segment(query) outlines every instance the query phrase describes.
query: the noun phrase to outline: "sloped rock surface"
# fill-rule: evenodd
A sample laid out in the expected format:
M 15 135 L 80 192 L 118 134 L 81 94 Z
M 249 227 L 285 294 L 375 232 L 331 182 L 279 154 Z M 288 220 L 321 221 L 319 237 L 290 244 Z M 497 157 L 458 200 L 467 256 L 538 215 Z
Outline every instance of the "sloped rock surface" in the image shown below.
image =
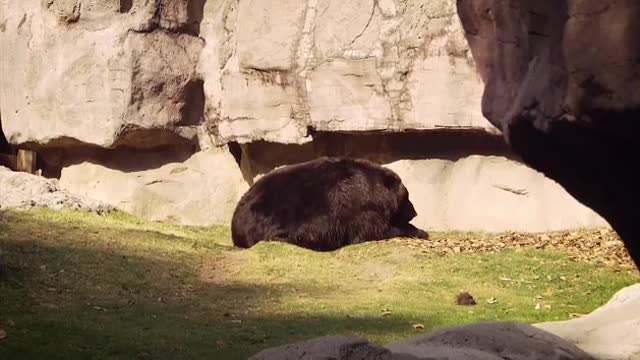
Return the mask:
M 383 360 L 401 359 L 406 360 L 414 359 L 435 360 L 536 360 L 540 359 L 557 360 L 593 360 L 594 358 L 570 343 L 556 336 L 526 324 L 507 322 L 486 322 L 441 329 L 430 334 L 387 345 L 383 348 L 358 338 L 341 336 L 326 336 L 264 350 L 253 356 L 252 360 L 284 359 L 333 360 L 376 359 Z
M 591 313 L 576 319 L 565 321 L 540 323 L 535 326 L 565 339 L 601 360 L 635 360 L 640 359 L 640 284 L 636 284 L 621 290 L 614 295 L 611 300 Z
M 359 360 L 363 359 L 382 360 L 411 360 L 417 358 L 410 356 L 396 356 L 386 349 L 372 344 L 365 340 L 353 337 L 339 336 L 326 336 L 270 349 L 263 350 L 249 359 L 254 360 L 342 360 Z
M 559 360 L 578 359 L 585 360 L 593 358 L 582 350 L 559 337 L 525 324 L 509 322 L 482 322 L 478 323 L 448 328 L 438 330 L 428 335 L 394 343 L 385 346 L 396 354 L 407 354 L 426 359 L 444 359 L 499 360 L 503 359 L 518 360 L 531 360 L 538 359 Z

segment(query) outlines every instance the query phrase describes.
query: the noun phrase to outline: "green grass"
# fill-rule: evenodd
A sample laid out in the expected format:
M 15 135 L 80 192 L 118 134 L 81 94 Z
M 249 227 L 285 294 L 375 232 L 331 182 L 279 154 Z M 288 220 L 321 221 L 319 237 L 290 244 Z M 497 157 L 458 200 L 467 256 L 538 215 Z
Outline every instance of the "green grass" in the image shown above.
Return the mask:
M 569 319 L 573 313 L 586 314 L 606 302 L 617 290 L 640 280 L 636 273 L 571 261 L 566 253 L 530 250 L 484 254 L 432 255 L 399 240 L 363 244 L 328 253 L 318 253 L 281 243 L 265 243 L 248 250 L 232 248 L 228 227 L 181 227 L 146 222 L 121 214 L 102 216 L 78 212 L 37 210 L 28 212 L 5 212 L 0 221 L 0 248 L 9 268 L 0 281 L 0 329 L 7 331 L 7 338 L 0 341 L 0 359 L 243 359 L 264 348 L 321 335 L 338 334 L 358 336 L 382 344 L 445 326 L 495 319 L 534 322 Z M 460 290 L 470 291 L 479 303 L 475 306 L 457 306 L 454 299 Z M 419 332 L 412 326 L 419 323 L 426 327 Z M 431 234 L 435 238 L 450 234 Z M 497 303 L 486 302 L 493 297 Z

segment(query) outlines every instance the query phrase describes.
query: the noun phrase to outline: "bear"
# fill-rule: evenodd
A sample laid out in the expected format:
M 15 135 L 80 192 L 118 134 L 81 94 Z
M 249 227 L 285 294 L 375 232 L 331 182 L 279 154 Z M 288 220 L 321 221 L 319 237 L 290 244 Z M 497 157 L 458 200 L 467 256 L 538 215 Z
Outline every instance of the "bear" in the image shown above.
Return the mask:
M 355 158 L 323 156 L 309 161 L 284 166 L 268 173 L 255 182 L 239 200 L 232 216 L 231 229 L 233 245 L 240 248 L 249 248 L 261 241 L 281 241 L 316 251 L 332 251 L 352 244 L 402 237 L 428 240 L 429 236 L 427 232 L 408 223 L 418 215 L 409 198 L 409 193 L 399 176 L 391 170 L 367 160 Z

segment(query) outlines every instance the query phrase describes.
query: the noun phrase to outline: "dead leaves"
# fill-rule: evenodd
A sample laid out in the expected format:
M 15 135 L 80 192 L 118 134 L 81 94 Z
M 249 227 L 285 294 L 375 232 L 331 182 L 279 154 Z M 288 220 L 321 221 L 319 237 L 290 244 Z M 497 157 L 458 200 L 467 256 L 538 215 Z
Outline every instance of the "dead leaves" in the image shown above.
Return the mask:
M 392 310 L 387 308 L 382 308 L 381 311 L 381 315 L 379 316 L 386 317 L 387 317 L 391 315 L 392 314 Z M 425 326 L 423 324 L 419 323 L 415 323 L 411 325 L 413 326 L 414 330 L 424 330 Z
M 434 234 L 431 240 L 423 241 L 403 240 L 411 247 L 420 248 L 427 253 L 434 253 L 440 255 L 452 255 L 462 253 L 494 253 L 504 250 L 521 250 L 526 248 L 559 250 L 568 252 L 573 260 L 609 266 L 617 266 L 625 268 L 635 269 L 635 265 L 631 259 L 617 233 L 610 229 L 598 229 L 596 230 L 564 231 L 544 233 L 544 234 L 508 232 L 494 234 L 454 233 Z

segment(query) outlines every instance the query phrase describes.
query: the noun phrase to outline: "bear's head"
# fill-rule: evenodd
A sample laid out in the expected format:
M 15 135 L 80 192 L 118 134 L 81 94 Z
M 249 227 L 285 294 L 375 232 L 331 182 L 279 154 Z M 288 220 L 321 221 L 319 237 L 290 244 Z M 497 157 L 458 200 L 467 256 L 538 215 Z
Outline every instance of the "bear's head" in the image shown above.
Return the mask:
M 418 215 L 413 205 L 409 199 L 409 194 L 400 177 L 394 172 L 388 169 L 385 169 L 384 182 L 384 186 L 392 192 L 396 197 L 397 208 L 391 219 L 392 223 L 399 226 L 407 224 Z
M 409 199 L 409 195 L 408 191 L 405 186 L 401 184 L 398 190 L 398 207 L 392 219 L 393 224 L 401 225 L 409 223 L 409 222 L 418 215 L 413 205 Z

